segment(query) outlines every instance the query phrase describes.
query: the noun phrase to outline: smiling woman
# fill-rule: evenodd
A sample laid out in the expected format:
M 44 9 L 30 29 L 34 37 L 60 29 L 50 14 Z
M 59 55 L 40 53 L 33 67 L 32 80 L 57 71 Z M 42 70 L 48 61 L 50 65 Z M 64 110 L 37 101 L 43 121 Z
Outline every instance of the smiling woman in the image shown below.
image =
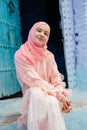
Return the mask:
M 58 69 L 55 61 L 54 56 L 48 49 L 47 51 L 47 44 L 49 37 L 50 32 L 50 28 L 48 24 L 40 21 L 40 22 L 35 23 L 32 27 L 29 32 L 28 40 L 16 51 L 14 58 L 16 68 L 16 72 L 18 80 L 21 86 L 23 94 L 23 103 L 21 107 L 20 112 L 22 114 L 21 118 L 24 125 L 27 126 L 27 130 L 66 130 L 64 120 L 62 114 L 62 112 L 66 113 L 70 112 L 72 108 L 71 103 L 67 98 L 67 95 L 69 95 L 69 91 L 65 88 L 66 85 Z

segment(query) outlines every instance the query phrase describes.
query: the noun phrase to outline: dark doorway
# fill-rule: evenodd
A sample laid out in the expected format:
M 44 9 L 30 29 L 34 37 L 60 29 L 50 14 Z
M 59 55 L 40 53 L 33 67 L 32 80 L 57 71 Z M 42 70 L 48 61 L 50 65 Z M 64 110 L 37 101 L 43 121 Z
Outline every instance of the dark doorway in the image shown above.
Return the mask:
M 66 83 L 68 88 L 67 74 L 65 64 L 64 52 L 63 43 L 62 31 L 61 26 L 61 17 L 59 9 L 59 1 L 57 0 L 47 0 L 47 14 L 48 22 L 51 28 L 51 31 L 50 40 L 48 44 L 48 49 L 54 53 L 56 62 L 57 62 L 58 67 L 59 71 L 63 74 L 65 78 L 64 80 Z
M 60 27 L 61 18 L 59 10 L 59 1 L 57 0 L 38 0 L 38 2 L 35 0 L 19 0 L 20 13 L 21 23 L 21 31 L 23 44 L 27 39 L 27 38 L 29 30 L 34 23 L 38 21 L 43 21 L 47 22 L 50 26 L 51 28 L 51 32 L 50 39 L 48 43 L 48 49 L 52 52 L 54 53 L 56 62 L 57 62 L 58 67 L 59 71 L 63 74 L 65 78 L 64 80 L 66 83 L 68 88 L 67 79 L 67 75 L 66 71 L 64 55 L 63 44 L 62 39 L 63 39 L 62 35 L 62 31 Z

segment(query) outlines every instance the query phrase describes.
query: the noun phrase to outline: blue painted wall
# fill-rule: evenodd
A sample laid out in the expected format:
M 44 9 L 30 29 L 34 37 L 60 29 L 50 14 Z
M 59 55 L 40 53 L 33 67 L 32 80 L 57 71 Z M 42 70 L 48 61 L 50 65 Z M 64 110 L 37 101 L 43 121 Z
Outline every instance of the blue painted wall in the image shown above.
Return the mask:
M 21 39 L 20 26 L 20 22 L 19 5 L 18 0 L 0 0 L 0 97 L 5 96 L 11 95 L 11 94 L 15 93 L 20 90 L 20 86 L 19 86 L 17 81 L 16 79 L 14 63 L 14 54 L 15 52 L 19 47 L 21 43 Z

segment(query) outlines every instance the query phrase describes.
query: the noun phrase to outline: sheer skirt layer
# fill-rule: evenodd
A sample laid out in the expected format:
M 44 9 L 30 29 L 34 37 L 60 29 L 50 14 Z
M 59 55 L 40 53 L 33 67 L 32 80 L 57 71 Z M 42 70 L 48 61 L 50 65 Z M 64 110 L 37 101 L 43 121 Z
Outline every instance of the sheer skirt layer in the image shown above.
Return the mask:
M 28 113 L 26 119 L 27 117 L 27 126 L 23 126 L 23 122 L 22 124 L 20 120 L 18 123 L 18 130 L 66 130 L 65 125 L 64 119 L 60 109 L 60 105 L 58 101 L 55 97 L 47 95 L 47 94 L 38 88 L 31 88 L 29 92 L 29 97 L 27 98 L 30 98 L 29 101 L 27 113 Z

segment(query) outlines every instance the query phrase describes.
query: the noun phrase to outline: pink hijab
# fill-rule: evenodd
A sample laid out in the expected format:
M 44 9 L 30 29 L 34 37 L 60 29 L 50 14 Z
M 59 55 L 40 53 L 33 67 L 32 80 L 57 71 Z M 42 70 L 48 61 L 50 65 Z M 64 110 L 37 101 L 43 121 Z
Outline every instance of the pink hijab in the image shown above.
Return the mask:
M 39 27 L 41 25 L 45 25 L 49 26 L 47 23 L 43 22 L 38 22 L 34 24 L 30 30 L 29 33 L 27 41 L 22 45 L 18 51 L 18 54 L 24 56 L 26 60 L 26 61 L 30 61 L 31 63 L 35 63 L 33 62 L 37 60 L 41 61 L 43 59 L 50 53 L 47 49 L 47 44 L 49 37 L 46 42 L 45 44 L 44 42 L 44 46 L 37 46 L 37 45 L 34 39 L 34 33 L 37 27 Z

